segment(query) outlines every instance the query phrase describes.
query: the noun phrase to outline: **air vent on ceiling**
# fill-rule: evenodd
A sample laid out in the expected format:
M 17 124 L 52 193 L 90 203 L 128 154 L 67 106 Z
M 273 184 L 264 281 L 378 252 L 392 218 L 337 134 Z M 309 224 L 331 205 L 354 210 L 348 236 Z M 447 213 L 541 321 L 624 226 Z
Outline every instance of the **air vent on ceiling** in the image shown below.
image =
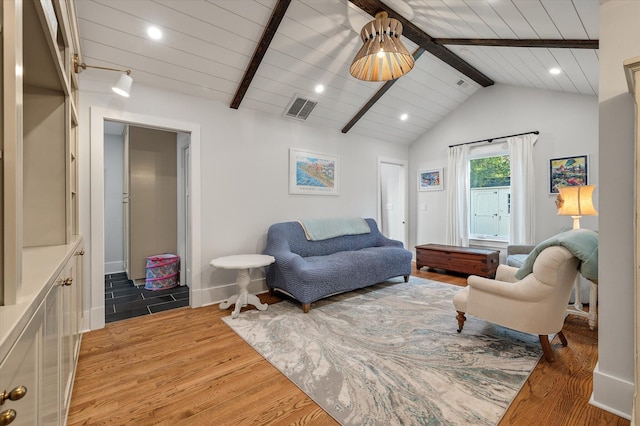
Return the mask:
M 316 105 L 317 101 L 307 98 L 302 97 L 296 94 L 291 102 L 285 111 L 285 116 L 301 120 L 306 120 Z

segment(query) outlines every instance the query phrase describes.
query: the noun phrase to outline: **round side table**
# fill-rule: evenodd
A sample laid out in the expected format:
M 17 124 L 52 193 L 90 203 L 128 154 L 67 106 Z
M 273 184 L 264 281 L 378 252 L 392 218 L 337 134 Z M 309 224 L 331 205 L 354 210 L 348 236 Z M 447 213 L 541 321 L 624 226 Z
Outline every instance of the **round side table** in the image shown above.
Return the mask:
M 239 288 L 239 294 L 232 296 L 218 305 L 220 310 L 226 309 L 233 304 L 236 304 L 231 318 L 237 318 L 241 308 L 249 304 L 253 305 L 259 310 L 266 310 L 269 305 L 261 303 L 257 296 L 249 293 L 247 289 L 250 282 L 250 277 L 251 269 L 269 265 L 275 262 L 275 258 L 273 256 L 257 254 L 245 254 L 241 255 L 232 255 L 213 259 L 209 264 L 216 268 L 231 269 L 238 269 L 237 280 L 237 284 Z

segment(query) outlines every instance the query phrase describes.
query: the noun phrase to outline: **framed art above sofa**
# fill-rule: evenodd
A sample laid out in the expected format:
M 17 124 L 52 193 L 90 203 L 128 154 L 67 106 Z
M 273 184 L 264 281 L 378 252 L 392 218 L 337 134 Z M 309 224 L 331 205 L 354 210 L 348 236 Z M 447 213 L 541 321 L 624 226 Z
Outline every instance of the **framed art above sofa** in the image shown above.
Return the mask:
M 300 150 L 292 148 L 289 151 L 289 194 L 322 195 L 338 195 L 339 161 L 338 156 Z

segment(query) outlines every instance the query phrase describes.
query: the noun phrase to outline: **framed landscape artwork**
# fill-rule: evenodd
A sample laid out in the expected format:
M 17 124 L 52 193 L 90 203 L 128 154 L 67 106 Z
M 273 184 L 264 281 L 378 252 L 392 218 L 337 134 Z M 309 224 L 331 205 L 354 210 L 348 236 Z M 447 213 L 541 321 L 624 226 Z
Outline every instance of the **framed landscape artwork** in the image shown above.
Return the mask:
M 559 193 L 558 186 L 579 186 L 588 184 L 588 155 L 581 155 L 576 156 L 550 159 L 549 170 L 550 182 L 549 191 L 552 195 Z
M 443 168 L 437 168 L 439 169 L 423 170 L 418 171 L 418 191 L 426 191 L 443 190 Z
M 306 151 L 299 150 L 291 148 L 289 152 L 289 194 L 296 194 L 323 195 L 338 195 L 339 162 L 337 156 Z

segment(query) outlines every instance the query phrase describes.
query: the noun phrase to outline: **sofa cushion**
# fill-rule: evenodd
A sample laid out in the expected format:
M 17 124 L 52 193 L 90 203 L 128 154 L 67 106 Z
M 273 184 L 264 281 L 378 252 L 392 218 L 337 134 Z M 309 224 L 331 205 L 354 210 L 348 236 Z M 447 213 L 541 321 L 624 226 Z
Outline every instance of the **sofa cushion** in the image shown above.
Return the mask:
M 520 268 L 524 263 L 528 255 L 529 254 L 512 254 L 507 257 L 507 265 Z

